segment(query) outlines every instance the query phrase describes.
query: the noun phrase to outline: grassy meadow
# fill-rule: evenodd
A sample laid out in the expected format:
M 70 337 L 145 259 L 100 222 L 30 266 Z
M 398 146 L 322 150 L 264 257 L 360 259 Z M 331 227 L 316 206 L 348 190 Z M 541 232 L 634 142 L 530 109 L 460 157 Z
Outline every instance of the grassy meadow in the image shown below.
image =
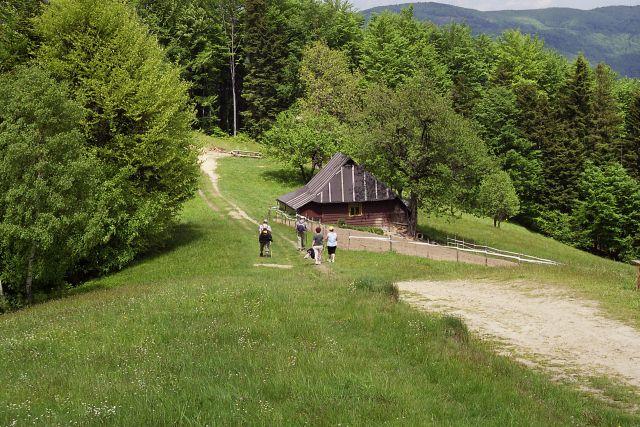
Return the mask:
M 302 259 L 285 237 L 292 231 L 275 226 L 274 258 L 266 260 L 257 257 L 256 231 L 251 223 L 229 219 L 227 203 L 214 195 L 205 177 L 201 180 L 203 195 L 187 203 L 173 243 L 167 248 L 138 262 L 121 272 L 87 283 L 69 296 L 0 317 L 0 425 L 204 425 L 383 424 L 410 425 L 639 425 L 640 416 L 588 395 L 492 353 L 490 345 L 473 338 L 458 319 L 425 315 L 395 300 L 392 280 L 426 277 L 467 277 L 500 275 L 485 268 L 415 259 L 390 253 L 339 252 L 338 263 L 319 269 Z M 220 161 L 221 189 L 225 198 L 234 200 L 252 216 L 261 217 L 277 194 L 299 185 L 267 160 L 229 158 Z M 253 267 L 257 261 L 293 265 L 289 270 Z M 533 275 L 528 269 L 516 274 Z

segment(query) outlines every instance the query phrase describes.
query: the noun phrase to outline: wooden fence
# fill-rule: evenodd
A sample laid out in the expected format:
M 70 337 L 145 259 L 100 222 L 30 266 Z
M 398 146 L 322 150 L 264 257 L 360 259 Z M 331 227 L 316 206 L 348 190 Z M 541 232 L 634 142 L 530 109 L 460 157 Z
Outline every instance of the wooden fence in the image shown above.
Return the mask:
M 494 248 L 484 245 L 479 245 L 454 238 L 447 237 L 447 247 L 454 248 L 468 253 L 483 254 L 487 256 L 495 257 L 515 261 L 519 263 L 523 263 L 549 265 L 559 265 L 558 262 L 548 259 L 541 258 L 521 253 L 507 251 Z
M 259 152 L 249 151 L 237 150 L 233 150 L 229 152 L 231 153 L 230 154 L 235 157 L 241 157 L 258 158 L 262 158 L 262 154 Z
M 382 236 L 362 231 L 335 227 L 341 249 L 352 250 L 363 250 L 377 252 L 383 252 L 392 251 L 397 253 L 443 261 L 453 261 L 486 266 L 515 266 L 523 263 L 547 265 L 559 265 L 555 261 L 514 252 L 505 251 L 487 246 L 483 246 L 453 238 L 447 238 L 446 244 L 430 241 L 405 239 L 399 236 Z M 269 217 L 277 222 L 284 224 L 290 227 L 294 227 L 297 219 L 276 208 L 272 208 L 269 212 Z M 325 233 L 328 226 L 319 222 L 304 218 L 310 228 L 314 229 L 319 225 Z

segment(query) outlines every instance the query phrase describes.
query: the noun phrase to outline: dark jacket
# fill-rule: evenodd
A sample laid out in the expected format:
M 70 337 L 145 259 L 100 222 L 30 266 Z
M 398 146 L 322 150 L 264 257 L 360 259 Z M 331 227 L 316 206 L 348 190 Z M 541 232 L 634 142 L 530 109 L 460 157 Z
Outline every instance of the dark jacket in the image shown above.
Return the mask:
M 265 243 L 270 242 L 274 239 L 272 239 L 272 233 L 267 230 L 262 230 L 264 231 L 260 233 L 259 238 L 259 242 L 261 243 Z

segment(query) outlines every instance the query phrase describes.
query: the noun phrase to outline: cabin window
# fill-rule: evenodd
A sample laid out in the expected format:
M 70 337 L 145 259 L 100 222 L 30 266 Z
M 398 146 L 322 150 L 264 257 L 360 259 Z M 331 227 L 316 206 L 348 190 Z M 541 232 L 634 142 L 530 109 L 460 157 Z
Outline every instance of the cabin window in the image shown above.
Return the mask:
M 363 216 L 362 203 L 353 203 L 348 205 L 349 209 L 349 216 L 351 217 L 358 216 Z

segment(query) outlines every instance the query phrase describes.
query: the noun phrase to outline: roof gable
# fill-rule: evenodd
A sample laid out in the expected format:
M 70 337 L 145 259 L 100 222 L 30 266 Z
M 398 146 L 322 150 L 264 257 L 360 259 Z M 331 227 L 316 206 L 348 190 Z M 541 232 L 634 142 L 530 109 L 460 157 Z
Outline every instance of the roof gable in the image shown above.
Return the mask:
M 323 203 L 346 203 L 380 201 L 399 199 L 397 195 L 385 184 L 380 181 L 373 175 L 357 164 L 349 157 L 341 153 L 337 153 L 330 160 L 325 167 L 308 182 L 305 186 L 278 198 L 277 200 L 296 210 L 310 202 Z

